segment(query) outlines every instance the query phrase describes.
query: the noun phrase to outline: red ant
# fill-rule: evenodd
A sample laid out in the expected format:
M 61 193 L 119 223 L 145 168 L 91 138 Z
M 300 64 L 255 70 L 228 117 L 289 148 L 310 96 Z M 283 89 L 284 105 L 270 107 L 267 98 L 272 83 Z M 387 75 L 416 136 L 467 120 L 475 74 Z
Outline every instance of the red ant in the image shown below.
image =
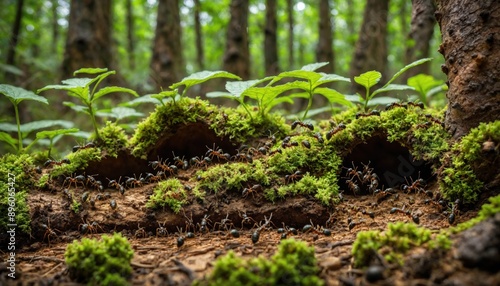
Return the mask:
M 215 147 L 215 142 L 212 149 L 207 146 L 206 146 L 208 150 L 205 155 L 207 157 L 208 157 L 213 160 L 215 158 L 219 159 L 217 160 L 228 161 L 230 158 L 230 154 L 226 153 L 223 153 L 223 150 Z
M 338 126 L 328 132 L 327 131 L 326 138 L 328 140 L 330 140 L 332 136 L 344 129 L 346 128 L 346 125 L 343 123 L 339 123 Z
M 249 188 L 244 188 L 242 192 L 242 196 L 245 197 L 249 195 L 247 194 L 252 194 L 252 197 L 254 197 L 254 193 L 258 191 L 262 191 L 262 186 L 260 184 L 256 184 Z
M 314 130 L 314 125 L 311 123 L 305 123 L 298 120 L 296 121 L 294 121 L 291 125 L 291 129 L 294 130 L 297 126 L 301 126 L 302 127 L 307 128 L 312 131 Z
M 294 174 L 290 175 L 286 175 L 285 178 L 285 183 L 291 183 L 295 182 L 299 180 L 303 177 L 303 172 L 299 170 L 297 170 Z

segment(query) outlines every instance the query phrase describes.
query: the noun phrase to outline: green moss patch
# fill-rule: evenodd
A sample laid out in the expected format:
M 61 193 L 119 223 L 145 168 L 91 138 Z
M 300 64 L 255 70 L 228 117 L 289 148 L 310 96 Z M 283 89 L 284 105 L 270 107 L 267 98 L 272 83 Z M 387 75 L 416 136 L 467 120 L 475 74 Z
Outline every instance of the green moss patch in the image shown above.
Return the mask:
M 163 208 L 166 206 L 170 207 L 175 213 L 179 213 L 179 212 L 182 207 L 187 201 L 187 193 L 182 183 L 178 179 L 174 178 L 171 178 L 164 181 L 159 182 L 157 186 L 153 189 L 153 193 L 147 202 L 146 207 L 153 208 Z
M 106 150 L 107 155 L 109 155 L 113 157 L 117 157 L 119 151 L 125 149 L 127 145 L 128 139 L 127 135 L 125 133 L 124 129 L 119 126 L 115 123 L 109 121 L 106 122 L 106 126 L 100 129 L 99 132 L 102 145 L 101 147 Z
M 132 270 L 130 262 L 134 254 L 132 248 L 126 238 L 122 237 L 118 232 L 111 236 L 103 235 L 101 241 L 94 239 L 83 238 L 81 242 L 75 241 L 67 246 L 65 254 L 65 260 L 69 271 L 70 277 L 78 282 L 87 283 L 90 285 L 128 285 L 127 279 L 130 277 Z
M 291 239 L 287 239 L 280 242 L 277 253 L 269 259 L 262 257 L 253 258 L 248 260 L 239 257 L 232 251 L 217 260 L 213 271 L 206 280 L 196 281 L 194 285 L 300 285 L 324 285 L 324 282 L 318 277 L 319 269 L 314 254 L 314 249 L 310 247 L 304 242 Z

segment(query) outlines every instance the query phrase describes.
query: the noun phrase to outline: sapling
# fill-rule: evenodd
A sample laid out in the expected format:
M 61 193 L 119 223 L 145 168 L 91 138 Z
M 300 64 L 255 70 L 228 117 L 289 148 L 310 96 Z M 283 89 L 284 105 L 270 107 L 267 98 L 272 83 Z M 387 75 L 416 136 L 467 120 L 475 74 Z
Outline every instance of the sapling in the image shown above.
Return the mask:
M 108 94 L 116 92 L 122 92 L 129 93 L 137 97 L 139 95 L 133 90 L 126 88 L 114 86 L 104 87 L 97 90 L 97 88 L 102 81 L 108 76 L 117 73 L 114 71 L 110 71 L 106 68 L 83 68 L 74 72 L 74 75 L 81 74 L 88 74 L 97 75 L 93 78 L 73 78 L 62 81 L 63 85 L 49 85 L 37 91 L 37 93 L 51 89 L 66 90 L 69 96 L 77 97 L 84 105 L 77 105 L 71 102 L 65 102 L 64 104 L 70 107 L 76 111 L 85 113 L 89 115 L 94 129 L 94 134 L 96 139 L 100 141 L 100 137 L 96 120 L 96 114 L 97 110 L 96 103 L 98 99 Z

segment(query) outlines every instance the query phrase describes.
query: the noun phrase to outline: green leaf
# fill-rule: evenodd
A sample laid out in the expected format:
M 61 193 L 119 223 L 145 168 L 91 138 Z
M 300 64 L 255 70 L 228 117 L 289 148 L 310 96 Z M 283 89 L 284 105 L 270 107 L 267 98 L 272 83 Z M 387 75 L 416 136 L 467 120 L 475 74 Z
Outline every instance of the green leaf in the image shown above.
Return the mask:
M 115 107 L 109 110 L 101 110 L 96 113 L 96 116 L 105 117 L 110 117 L 115 118 L 118 120 L 117 121 L 125 118 L 132 117 L 140 117 L 144 116 L 144 114 L 135 110 L 136 109 L 125 107 Z
M 25 124 L 20 125 L 21 131 L 22 133 L 27 135 L 31 132 L 35 130 L 43 129 L 56 126 L 61 126 L 64 128 L 69 128 L 73 127 L 74 123 L 70 121 L 62 120 L 41 120 L 37 121 L 33 121 Z
M 327 98 L 330 103 L 335 103 L 347 106 L 352 106 L 352 103 L 348 100 L 346 99 L 344 95 L 333 89 L 327 88 L 316 88 L 314 91 L 315 94 L 319 94 L 325 96 L 323 97 Z
M 93 95 L 92 101 L 95 101 L 101 97 L 108 94 L 116 92 L 121 92 L 130 93 L 136 97 L 140 96 L 134 90 L 126 88 L 114 86 L 109 86 L 111 87 L 106 87 L 102 88 Z
M 17 126 L 18 125 L 14 124 L 5 122 L 4 123 L 0 123 L 0 130 L 8 132 L 16 132 L 18 131 Z
M 79 112 L 85 113 L 90 115 L 89 110 L 90 109 L 86 106 L 78 105 L 72 102 L 65 102 L 67 101 L 63 102 L 63 105 L 67 106 L 74 110 L 74 111 Z
M 185 89 L 188 89 L 193 86 L 215 78 L 227 78 L 240 80 L 242 79 L 238 76 L 228 72 L 222 71 L 202 71 L 200 72 L 194 73 L 189 76 L 182 79 L 181 82 L 176 83 L 170 86 L 171 89 L 175 89 L 183 85 L 185 85 Z
M 318 81 L 314 83 L 313 88 L 317 88 L 316 87 L 326 83 L 333 82 L 342 81 L 351 83 L 350 82 L 352 81 L 348 78 L 344 77 L 334 74 L 330 74 L 320 73 L 322 76 Z
M 378 89 L 372 93 L 372 96 L 376 96 L 374 95 L 384 92 L 391 91 L 395 91 L 412 90 L 416 90 L 412 87 L 407 85 L 394 84 L 390 84 Z
M 273 76 L 269 76 L 271 77 L 266 77 L 262 79 L 243 81 L 232 81 L 226 82 L 225 89 L 234 96 L 243 99 L 244 95 L 244 92 L 248 89 L 266 81 L 268 81 L 275 77 Z
M 14 149 L 17 150 L 17 148 L 18 140 L 9 135 L 9 134 L 4 132 L 0 132 L 0 141 L 6 142 L 9 145 Z
M 48 104 L 47 98 L 40 96 L 37 95 L 31 91 L 26 90 L 22 88 L 6 84 L 0 84 L 0 93 L 4 94 L 13 104 L 18 105 L 21 101 L 26 100 L 31 100 L 41 102 L 47 104 Z
M 79 131 L 79 129 L 77 128 L 72 128 L 70 129 L 63 129 L 51 130 L 47 130 L 39 132 L 37 132 L 36 137 L 37 139 L 50 138 L 48 139 L 53 138 L 59 135 L 63 135 L 71 133 L 75 133 Z
M 82 68 L 72 73 L 75 75 L 84 73 L 87 74 L 99 74 L 108 71 L 108 69 L 106 68 Z
M 359 84 L 368 89 L 377 84 L 380 80 L 382 76 L 380 72 L 376 71 L 369 71 L 357 76 L 354 77 L 354 81 Z
M 386 85 L 390 84 L 391 83 L 396 79 L 403 73 L 409 69 L 416 66 L 432 60 L 432 58 L 424 58 L 413 62 L 409 64 L 404 67 L 393 76 Z
M 94 133 L 83 131 L 79 131 L 77 132 L 68 134 L 71 136 L 79 138 L 89 139 L 92 135 Z
M 418 75 L 411 77 L 406 81 L 408 85 L 413 87 L 419 93 L 423 95 L 427 95 L 428 92 L 432 89 L 443 84 L 443 80 L 436 80 L 433 76 L 424 74 L 418 74 Z
M 347 100 L 354 103 L 361 103 L 364 99 L 358 94 L 354 95 L 344 95 Z
M 12 65 L 8 65 L 0 63 L 0 69 L 6 72 L 19 76 L 23 76 L 23 71 L 17 67 Z
M 149 94 L 142 96 L 135 99 L 131 101 L 125 102 L 120 104 L 120 106 L 135 106 L 146 103 L 160 104 L 161 99 L 155 98 L 154 99 L 153 94 Z
M 373 98 L 369 101 L 367 105 L 370 106 L 383 105 L 387 105 L 395 102 L 399 102 L 400 100 L 396 98 L 392 97 L 388 97 L 382 96 L 384 97 L 377 97 Z
M 175 98 L 178 94 L 177 89 L 173 90 L 171 90 L 163 91 L 157 94 L 152 94 L 151 97 L 156 99 L 158 100 L 162 100 L 165 98 Z
M 268 113 L 274 106 L 275 106 L 282 103 L 288 103 L 292 104 L 294 103 L 292 99 L 289 97 L 286 96 L 282 97 L 278 97 L 271 100 L 263 105 L 265 108 Z
M 238 97 L 228 92 L 216 91 L 213 92 L 208 92 L 206 95 L 207 98 L 229 98 L 234 99 Z
M 313 71 L 299 70 L 295 70 L 293 71 L 289 71 L 283 72 L 276 76 L 275 77 L 270 83 L 270 85 L 275 83 L 282 79 L 287 77 L 304 79 L 308 81 L 309 82 L 317 82 L 322 76 L 322 75 L 318 73 Z M 309 86 L 307 89 L 309 90 Z
M 306 65 L 301 68 L 301 70 L 306 71 L 314 71 L 320 68 L 329 64 L 329 62 L 318 62 L 320 63 L 315 63 Z

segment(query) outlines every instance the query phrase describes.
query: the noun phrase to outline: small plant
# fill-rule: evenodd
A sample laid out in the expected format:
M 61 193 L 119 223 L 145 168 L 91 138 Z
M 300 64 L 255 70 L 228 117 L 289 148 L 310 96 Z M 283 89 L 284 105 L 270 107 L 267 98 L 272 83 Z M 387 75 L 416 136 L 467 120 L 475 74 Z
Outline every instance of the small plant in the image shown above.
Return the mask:
M 56 136 L 59 134 L 64 134 L 72 132 L 73 129 L 54 131 L 47 133 L 48 131 L 42 132 L 28 147 L 24 148 L 23 143 L 23 139 L 27 138 L 29 133 L 35 130 L 42 129 L 58 125 L 62 125 L 67 128 L 73 126 L 71 122 L 60 120 L 47 120 L 35 121 L 24 124 L 20 124 L 19 109 L 19 104 L 24 100 L 28 100 L 40 102 L 48 105 L 48 100 L 22 88 L 17 87 L 5 84 L 0 84 L 0 93 L 4 94 L 11 102 L 14 106 L 16 119 L 16 125 L 5 123 L 1 124 L 0 130 L 11 132 L 17 132 L 18 136 L 14 138 L 8 133 L 4 132 L 0 132 L 0 141 L 4 141 L 15 150 L 17 154 L 27 151 L 37 140 L 45 137 Z
M 108 69 L 102 68 L 83 68 L 74 72 L 74 75 L 81 74 L 88 74 L 97 75 L 93 78 L 73 78 L 62 81 L 63 85 L 49 85 L 38 90 L 37 93 L 51 89 L 62 90 L 66 90 L 69 96 L 77 97 L 84 105 L 77 105 L 71 102 L 65 102 L 63 103 L 76 111 L 85 113 L 89 115 L 93 126 L 95 134 L 94 135 L 97 140 L 100 140 L 100 136 L 96 119 L 96 114 L 98 111 L 96 105 L 97 100 L 108 94 L 116 92 L 124 92 L 129 93 L 137 97 L 138 95 L 136 92 L 130 89 L 116 86 L 104 87 L 98 90 L 96 89 L 102 81 L 108 76 L 117 73 L 114 71 L 108 71 Z
M 433 76 L 424 74 L 418 74 L 418 75 L 411 77 L 407 80 L 407 85 L 413 87 L 418 94 L 420 102 L 421 102 L 426 106 L 428 106 L 431 98 L 440 93 L 442 93 L 448 89 L 446 84 L 441 80 L 436 80 Z
M 83 238 L 81 242 L 75 241 L 67 246 L 65 254 L 65 260 L 68 267 L 70 277 L 80 283 L 87 283 L 90 285 L 127 285 L 127 279 L 130 275 L 132 271 L 130 262 L 134 254 L 129 242 L 120 233 L 116 233 L 111 236 L 103 235 L 101 241 L 94 239 Z
M 277 253 L 272 256 L 271 259 L 260 257 L 247 260 L 236 256 L 233 251 L 229 251 L 228 254 L 218 259 L 215 264 L 214 270 L 206 280 L 200 281 L 196 281 L 194 285 L 297 285 L 324 285 L 324 282 L 318 277 L 319 271 L 314 253 L 314 248 L 309 246 L 304 242 L 291 239 L 286 239 L 281 241 Z
M 431 60 L 431 58 L 424 58 L 411 63 L 404 67 L 393 76 L 385 85 L 378 89 L 370 93 L 370 89 L 377 84 L 380 80 L 382 76 L 381 72 L 375 71 L 369 71 L 362 74 L 354 77 L 354 81 L 365 88 L 365 95 L 363 96 L 358 93 L 358 100 L 362 105 L 362 110 L 366 113 L 368 110 L 369 105 L 389 103 L 396 101 L 394 98 L 385 97 L 381 97 L 376 100 L 375 101 L 374 96 L 383 92 L 394 91 L 410 90 L 414 90 L 414 88 L 408 85 L 392 84 L 392 82 L 398 78 L 402 74 L 409 69 L 415 66 L 422 64 Z

